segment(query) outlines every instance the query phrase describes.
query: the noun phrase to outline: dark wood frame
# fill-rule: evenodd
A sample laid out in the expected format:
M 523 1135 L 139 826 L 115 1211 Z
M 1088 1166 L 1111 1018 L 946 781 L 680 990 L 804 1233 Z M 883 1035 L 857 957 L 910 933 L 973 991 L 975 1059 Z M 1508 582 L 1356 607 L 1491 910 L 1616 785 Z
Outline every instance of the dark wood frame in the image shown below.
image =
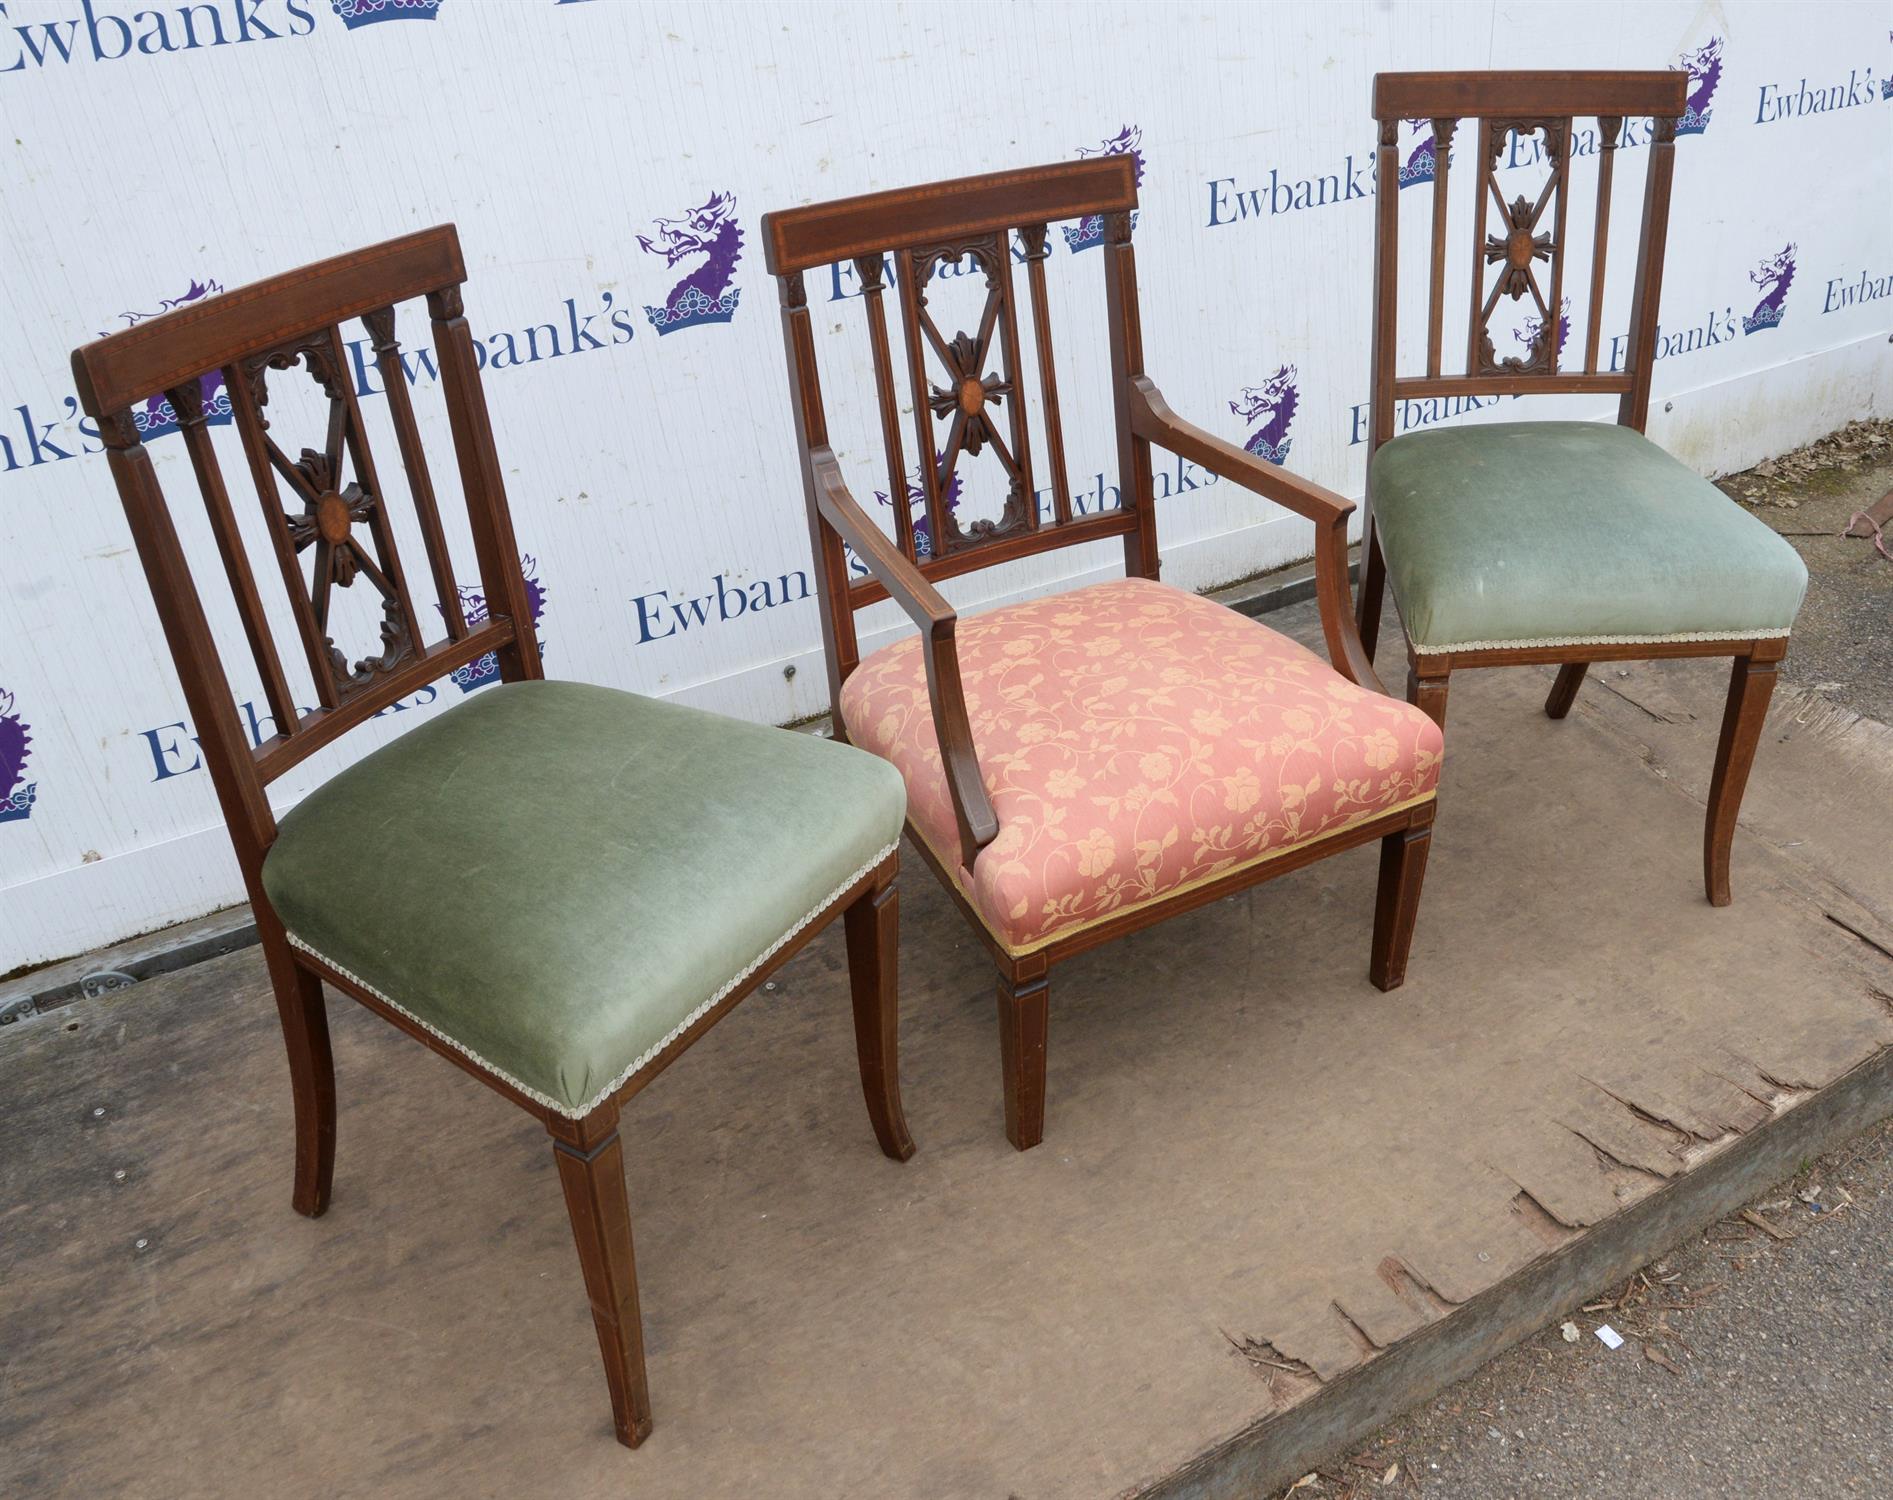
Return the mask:
M 1156 444 L 1316 523 L 1317 598 L 1327 650 L 1336 669 L 1357 684 L 1384 693 L 1357 632 L 1348 580 L 1347 501 L 1181 419 L 1145 373 L 1131 231 L 1137 196 L 1132 162 L 1116 156 L 990 174 L 766 214 L 762 224 L 768 268 L 777 278 L 832 702 L 860 661 L 854 614 L 883 598 L 896 599 L 921 631 L 932 710 L 959 834 L 958 857 L 967 868 L 1000 830 L 978 763 L 957 661 L 956 613 L 935 587 L 935 580 L 1105 536 L 1122 538 L 1127 574 L 1155 580 L 1160 574 L 1150 448 Z M 1431 798 L 1083 929 L 1020 956 L 995 938 L 935 852 L 908 822 L 914 841 L 996 962 L 1006 1131 L 1015 1148 L 1028 1149 L 1043 1136 L 1050 967 L 1068 957 L 1348 848 L 1379 839 L 1383 850 L 1369 976 L 1384 991 L 1403 982 L 1434 814 Z M 1045 266 L 1048 225 L 1098 215 L 1105 221 L 1103 254 L 1122 509 L 1075 517 L 1069 494 L 1047 309 Z M 896 535 L 888 537 L 853 497 L 830 445 L 804 273 L 851 261 L 866 305 Z M 962 357 L 998 338 L 1003 372 L 981 383 L 1011 402 L 1012 434 L 1004 456 L 1014 495 L 999 523 L 961 531 L 941 503 L 945 482 L 966 427 L 988 400 L 966 387 L 932 388 L 925 369 L 928 345 L 951 377 L 980 381 L 983 362 Z M 900 434 L 902 422 L 883 305 L 886 257 L 891 257 L 902 311 L 916 435 L 925 456 L 935 435 L 926 413 L 960 410 L 939 466 L 921 462 L 931 556 L 918 557 Z M 1040 524 L 1025 433 L 1010 236 L 1018 234 L 1033 315 L 1053 498 L 1053 524 Z M 968 255 L 987 269 L 989 292 L 981 338 L 951 345 L 923 316 L 926 279 L 941 260 Z M 869 575 L 851 580 L 847 555 L 850 547 Z M 1008 444 L 990 425 L 980 440 Z
M 1397 403 L 1403 399 L 1448 396 L 1604 393 L 1619 396 L 1618 424 L 1644 432 L 1650 400 L 1677 122 L 1684 111 L 1687 79 L 1681 72 L 1393 73 L 1376 75 L 1372 109 L 1378 128 L 1370 453 L 1357 621 L 1370 654 L 1376 644 L 1388 574 L 1372 510 L 1373 455 L 1394 436 Z M 1729 859 L 1737 815 L 1787 638 L 1521 646 L 1420 653 L 1402 624 L 1408 651 L 1408 697 L 1444 727 L 1449 675 L 1457 669 L 1539 664 L 1561 667 L 1544 708 L 1553 720 L 1566 717 L 1590 662 L 1723 656 L 1732 658 L 1730 685 L 1708 801 L 1703 853 L 1706 896 L 1717 907 L 1730 904 Z M 1435 137 L 1426 374 L 1402 377 L 1396 374 L 1398 255 L 1398 124 L 1404 119 L 1430 119 Z M 1623 121 L 1645 115 L 1652 119 L 1625 368 L 1616 373 L 1598 364 L 1613 171 Z M 1572 125 L 1582 116 L 1595 117 L 1600 136 L 1598 206 L 1593 226 L 1588 322 L 1582 371 L 1560 369 L 1557 331 L 1563 282 Z M 1478 121 L 1472 297 L 1465 375 L 1441 374 L 1451 142 L 1462 119 Z M 1545 133 L 1548 181 L 1527 223 L 1514 223 L 1505 236 L 1486 236 L 1488 197 L 1505 209 L 1490 166 L 1514 130 Z M 1522 358 L 1494 359 L 1486 325 L 1509 276 L 1514 300 L 1530 290 L 1540 317 L 1538 338 Z M 1550 262 L 1551 291 L 1540 293 L 1530 266 L 1535 259 Z M 1555 218 L 1548 234 L 1535 232 L 1555 199 Z M 1486 266 L 1504 264 L 1488 296 Z
M 860 1076 L 880 1148 L 897 1161 L 913 1154 L 898 1091 L 896 992 L 897 854 L 865 874 L 639 1071 L 582 1117 L 569 1117 L 526 1094 L 290 940 L 264 891 L 260 870 L 278 830 L 265 793 L 268 782 L 403 696 L 494 651 L 503 681 L 541 680 L 543 673 L 461 291 L 466 275 L 455 227 L 447 224 L 301 268 L 174 311 L 75 350 L 71 364 L 83 408 L 96 421 L 243 874 L 280 1015 L 290 1065 L 296 1137 L 293 1207 L 319 1217 L 330 1202 L 337 1110 L 323 982 L 363 1005 L 540 1120 L 550 1135 L 606 1369 L 617 1439 L 634 1448 L 651 1428 L 619 1122 L 621 1108 L 727 1012 L 784 965 L 838 913 L 844 916 Z M 253 751 L 244 737 L 228 677 L 132 407 L 159 392 L 173 405 L 278 732 Z M 425 297 L 489 618 L 470 625 L 463 615 L 394 333 L 395 303 Z M 295 709 L 205 423 L 200 375 L 222 371 L 321 705 L 304 714 Z M 340 324 L 356 317 L 369 329 L 446 629 L 446 640 L 424 647 L 341 349 Z M 292 463 L 268 434 L 266 373 L 302 363 L 331 402 L 326 446 Z M 326 633 L 328 590 L 366 576 L 384 597 L 383 654 L 349 667 Z M 301 517 L 284 512 L 279 478 L 306 507 Z M 314 549 L 316 577 L 304 578 L 300 552 Z M 342 486 L 343 451 L 353 463 L 354 483 Z M 373 550 L 353 538 L 353 522 L 363 523 Z

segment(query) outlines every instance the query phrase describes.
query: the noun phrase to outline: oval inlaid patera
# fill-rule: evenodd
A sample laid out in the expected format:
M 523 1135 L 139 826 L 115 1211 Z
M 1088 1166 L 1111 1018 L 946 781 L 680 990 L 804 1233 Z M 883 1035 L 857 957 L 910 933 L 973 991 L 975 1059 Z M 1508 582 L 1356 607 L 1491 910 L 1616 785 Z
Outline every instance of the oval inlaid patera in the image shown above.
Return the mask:
M 1533 258 L 1534 248 L 1534 238 L 1529 228 L 1514 229 L 1507 242 L 1507 258 L 1509 266 L 1521 269 L 1527 267 Z
M 969 418 L 978 415 L 983 409 L 986 399 L 986 392 L 983 384 L 978 378 L 969 376 L 962 382 L 959 392 L 959 405 L 963 414 Z
M 347 502 L 339 493 L 330 492 L 320 497 L 315 508 L 315 520 L 318 533 L 322 539 L 332 545 L 339 545 L 348 538 L 352 525 L 352 519 Z

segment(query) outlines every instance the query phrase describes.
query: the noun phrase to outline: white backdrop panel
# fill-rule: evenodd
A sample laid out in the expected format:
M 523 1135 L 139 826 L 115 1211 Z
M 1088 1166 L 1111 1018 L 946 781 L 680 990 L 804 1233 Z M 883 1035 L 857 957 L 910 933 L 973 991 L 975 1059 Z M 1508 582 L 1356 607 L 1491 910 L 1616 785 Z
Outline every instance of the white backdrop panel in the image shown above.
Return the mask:
M 1351 496 L 1362 490 L 1372 216 L 1370 78 L 1388 68 L 1689 67 L 1698 118 L 1679 142 L 1652 434 L 1706 474 L 1731 471 L 1893 403 L 1893 4 L 1662 3 L 1076 7 L 1041 3 L 688 6 L 597 0 L 8 0 L 0 5 L 0 579 L 0 972 L 191 916 L 242 894 L 97 439 L 78 415 L 66 362 L 73 345 L 181 300 L 440 220 L 459 224 L 471 275 L 467 293 L 520 541 L 540 590 L 548 670 L 780 723 L 827 709 L 773 286 L 762 267 L 756 224 L 768 208 L 1111 149 L 1137 151 L 1142 169 L 1138 248 L 1148 366 L 1180 411 Z M 1172 462 L 1158 477 L 1167 579 L 1205 589 L 1308 554 L 1306 526 Z M 1084 504 L 1109 503 L 1117 479 L 1103 359 L 1101 254 L 1055 232 L 1052 283 L 1072 489 Z M 862 499 L 885 487 L 852 276 L 811 273 L 838 447 Z M 956 581 L 948 593 L 968 608 L 1108 573 L 1117 549 L 1099 545 Z M 462 696 L 445 681 L 272 788 L 285 806 L 335 768 Z M 1621 160 L 1606 343 L 1623 333 L 1642 135 L 1635 124 Z M 154 435 L 150 447 L 192 544 L 208 543 L 179 438 Z M 260 699 L 231 609 L 212 605 L 246 716 Z M 1407 409 L 1408 426 L 1513 414 L 1495 403 Z M 437 391 L 421 367 L 414 391 L 428 436 L 445 441 Z M 364 345 L 357 383 L 371 425 L 387 413 Z M 1588 253 L 1589 187 L 1571 206 L 1576 267 Z M 1406 233 L 1418 237 L 1431 190 L 1402 192 Z M 870 646 L 901 628 L 886 605 L 863 621 Z M 1573 337 L 1581 347 L 1585 279 L 1572 275 Z M 1401 132 L 1423 177 L 1425 127 Z M 424 323 L 410 314 L 404 343 L 424 347 Z M 466 575 L 465 521 L 450 520 Z

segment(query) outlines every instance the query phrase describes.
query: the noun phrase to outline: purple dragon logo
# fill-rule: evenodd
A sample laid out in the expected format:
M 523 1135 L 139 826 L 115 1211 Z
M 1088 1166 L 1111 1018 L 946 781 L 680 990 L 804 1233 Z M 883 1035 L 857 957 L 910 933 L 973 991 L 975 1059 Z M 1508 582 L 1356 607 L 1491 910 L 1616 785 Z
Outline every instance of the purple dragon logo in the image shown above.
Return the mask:
M 1763 289 L 1763 294 L 1752 314 L 1742 319 L 1744 336 L 1777 327 L 1785 315 L 1785 299 L 1794 277 L 1796 266 L 1796 246 L 1791 242 L 1779 252 L 1765 259 L 1750 275 L 1750 281 Z
M 1680 58 L 1680 66 L 1690 74 L 1685 111 L 1676 128 L 1677 136 L 1702 134 L 1709 124 L 1712 101 L 1720 80 L 1724 40 L 1719 37 L 1711 37 L 1705 44 Z
M 1431 120 L 1424 118 L 1414 118 L 1405 122 L 1422 133 L 1408 158 L 1399 170 L 1398 187 L 1403 190 L 1412 185 L 1432 182 L 1436 174 L 1436 140 Z
M 1141 126 L 1126 125 L 1115 135 L 1095 147 L 1079 147 L 1078 154 L 1081 159 L 1102 156 L 1127 155 L 1133 159 L 1135 181 L 1140 187 L 1143 181 L 1146 164 L 1141 148 Z M 1093 248 L 1102 243 L 1104 236 L 1103 215 L 1089 215 L 1075 227 L 1065 226 L 1062 232 L 1070 251 L 1074 253 Z M 1133 214 L 1133 229 L 1137 218 Z
M 464 694 L 499 680 L 499 666 L 496 653 L 489 652 L 477 660 L 454 670 L 451 677 Z M 528 554 L 520 559 L 526 588 L 528 604 L 535 633 L 540 625 L 545 603 L 545 592 L 536 575 L 536 560 Z M 471 626 L 489 618 L 489 607 L 485 596 L 480 590 L 463 586 L 457 590 L 465 619 Z M 545 648 L 541 640 L 542 655 Z
M 25 768 L 31 739 L 29 727 L 15 710 L 13 694 L 0 689 L 0 822 L 22 820 L 30 817 L 36 794 L 36 783 L 25 781 Z
M 925 495 L 917 468 L 907 483 L 907 494 L 913 525 L 916 558 L 923 561 L 934 555 L 928 517 L 925 511 Z M 956 470 L 943 493 L 943 501 L 949 513 L 958 510 L 962 497 L 962 483 L 960 474 Z M 875 490 L 875 498 L 881 505 L 892 505 L 888 492 Z
M 168 399 L 161 393 L 149 397 L 141 409 L 134 411 L 134 421 L 141 439 L 147 441 L 177 431 L 176 415 Z M 228 394 L 224 390 L 221 370 L 199 376 L 202 406 L 209 425 L 226 425 L 233 419 Z M 188 289 L 176 299 L 161 299 L 157 312 L 123 312 L 119 316 L 124 327 L 131 327 L 151 318 L 224 290 L 221 284 L 210 280 L 200 282 L 194 279 Z
M 434 20 L 442 0 L 331 0 L 331 8 L 348 30 L 391 20 Z
M 641 248 L 648 254 L 661 255 L 670 269 L 690 257 L 703 256 L 705 260 L 670 289 L 663 307 L 645 306 L 647 317 L 660 336 L 702 323 L 729 323 L 736 309 L 741 291 L 732 284 L 744 239 L 736 219 L 734 194 L 715 191 L 705 203 L 679 219 L 654 219 L 655 237 L 637 236 Z
M 1560 367 L 1570 332 L 1570 298 L 1566 297 L 1561 300 L 1558 322 L 1557 346 L 1554 355 L 1553 369 Z M 1513 329 L 1514 336 L 1528 352 L 1535 349 L 1543 328 L 1543 318 L 1528 315 L 1523 327 Z
M 1246 450 L 1278 466 L 1285 463 L 1291 444 L 1289 432 L 1298 404 L 1298 371 L 1294 365 L 1283 365 L 1261 386 L 1244 387 L 1237 399 L 1228 403 L 1232 412 L 1255 426 L 1244 444 Z

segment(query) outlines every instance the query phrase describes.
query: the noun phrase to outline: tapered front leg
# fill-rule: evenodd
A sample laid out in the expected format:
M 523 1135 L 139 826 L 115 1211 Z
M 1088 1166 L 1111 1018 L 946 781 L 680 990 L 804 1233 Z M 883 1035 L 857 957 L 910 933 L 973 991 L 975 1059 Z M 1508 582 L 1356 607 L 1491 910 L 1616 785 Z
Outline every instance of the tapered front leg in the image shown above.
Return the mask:
M 1759 661 L 1752 657 L 1738 657 L 1734 659 L 1710 791 L 1705 825 L 1704 868 L 1706 893 L 1711 905 L 1724 906 L 1731 904 L 1730 863 L 1732 844 L 1744 791 L 1762 733 L 1766 713 L 1776 681 L 1778 660 Z
M 1588 662 L 1574 662 L 1562 665 L 1545 704 L 1545 715 L 1554 720 L 1562 720 L 1568 714 L 1587 672 Z
M 1031 1148 L 1041 1141 L 1044 1127 L 1049 1009 L 1048 978 L 1043 967 L 1020 977 L 1001 973 L 997 985 L 1006 1132 L 1008 1139 L 1020 1152 Z
M 1424 806 L 1425 820 L 1383 838 L 1370 967 L 1370 981 L 1383 992 L 1395 989 L 1404 982 L 1430 844 L 1433 804 Z
M 898 952 L 898 890 L 895 884 L 896 860 L 890 857 L 884 881 L 857 898 L 844 915 L 858 1061 L 864 1095 L 874 1132 L 884 1155 L 903 1162 L 916 1150 L 904 1118 L 899 1083 L 897 962 Z
M 605 1104 L 579 1122 L 555 1117 L 548 1124 L 607 1377 L 617 1440 L 635 1449 L 652 1430 L 652 1414 L 645 1368 L 630 1219 L 616 1104 Z

